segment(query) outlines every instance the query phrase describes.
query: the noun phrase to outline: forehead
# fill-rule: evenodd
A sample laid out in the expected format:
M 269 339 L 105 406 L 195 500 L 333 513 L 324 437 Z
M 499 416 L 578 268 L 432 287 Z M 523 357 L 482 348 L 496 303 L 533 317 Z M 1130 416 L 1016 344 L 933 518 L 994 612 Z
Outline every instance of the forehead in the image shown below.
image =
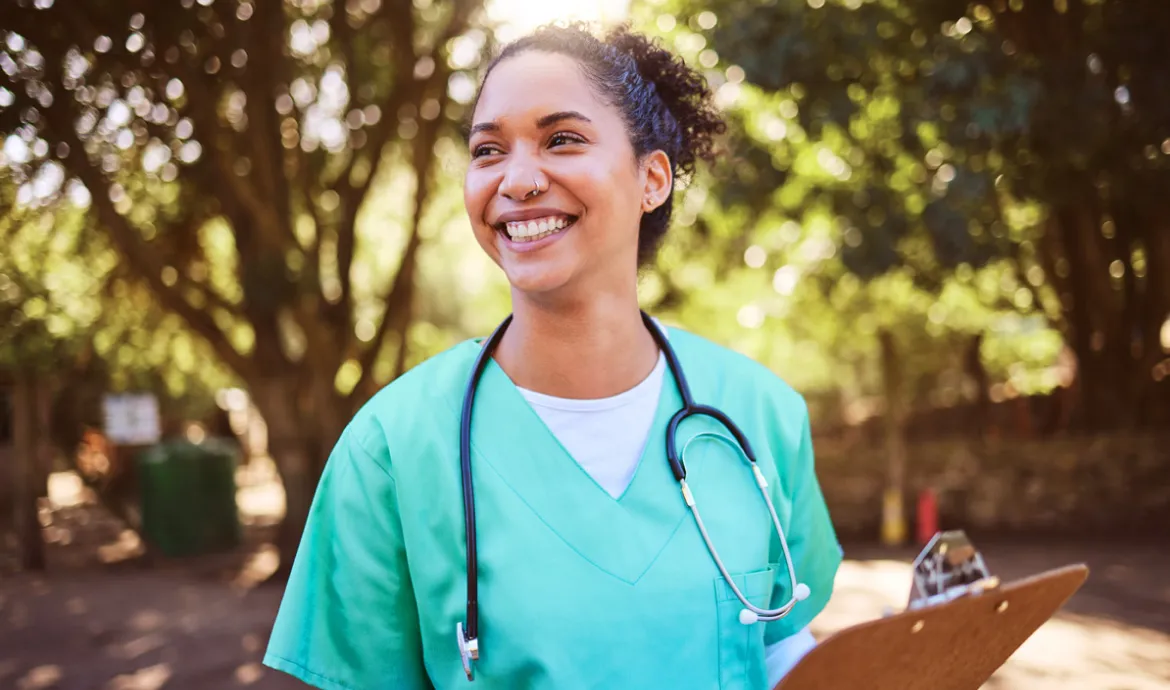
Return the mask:
M 593 121 L 618 118 L 613 108 L 600 100 L 575 59 L 561 54 L 534 50 L 529 50 L 500 61 L 492 70 L 483 86 L 474 112 L 473 123 L 515 121 L 519 124 L 553 112 L 574 110 L 586 115 Z

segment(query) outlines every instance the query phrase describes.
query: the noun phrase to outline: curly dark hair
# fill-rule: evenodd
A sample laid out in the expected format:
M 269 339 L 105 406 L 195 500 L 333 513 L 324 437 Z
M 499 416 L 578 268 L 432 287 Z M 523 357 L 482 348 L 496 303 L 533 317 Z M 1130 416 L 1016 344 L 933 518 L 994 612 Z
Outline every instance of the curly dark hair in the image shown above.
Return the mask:
M 690 178 L 699 159 L 710 160 L 714 157 L 714 138 L 725 131 L 725 123 L 713 104 L 711 93 L 703 76 L 657 42 L 624 26 L 615 27 L 603 38 L 597 38 L 583 22 L 565 25 L 548 25 L 507 45 L 489 65 L 480 88 L 497 64 L 508 58 L 532 50 L 561 54 L 576 59 L 599 97 L 611 103 L 622 113 L 635 154 L 640 157 L 657 150 L 665 151 L 671 163 L 675 180 Z M 673 208 L 673 181 L 671 193 L 663 204 L 641 217 L 638 244 L 639 264 L 645 264 L 652 259 L 668 228 Z

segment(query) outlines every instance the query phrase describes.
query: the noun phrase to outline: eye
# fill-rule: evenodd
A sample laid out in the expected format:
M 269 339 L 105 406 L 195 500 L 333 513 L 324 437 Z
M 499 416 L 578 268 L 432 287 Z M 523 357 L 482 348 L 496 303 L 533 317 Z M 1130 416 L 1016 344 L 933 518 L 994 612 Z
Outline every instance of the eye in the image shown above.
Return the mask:
M 559 132 L 552 135 L 549 139 L 548 145 L 551 147 L 560 146 L 568 144 L 581 144 L 585 143 L 584 137 L 568 132 Z
M 491 144 L 482 144 L 475 147 L 472 152 L 472 158 L 475 159 L 490 155 L 497 155 L 503 152 L 500 148 Z

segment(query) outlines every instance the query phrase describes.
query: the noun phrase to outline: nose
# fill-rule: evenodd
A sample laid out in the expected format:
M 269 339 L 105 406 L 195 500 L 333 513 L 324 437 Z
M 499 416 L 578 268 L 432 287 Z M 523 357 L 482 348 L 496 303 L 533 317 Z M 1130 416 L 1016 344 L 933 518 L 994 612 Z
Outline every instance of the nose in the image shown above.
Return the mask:
M 547 190 L 548 186 L 547 176 L 543 172 L 536 156 L 525 154 L 518 152 L 513 152 L 509 159 L 501 182 L 498 191 L 501 196 L 513 201 L 524 201 Z

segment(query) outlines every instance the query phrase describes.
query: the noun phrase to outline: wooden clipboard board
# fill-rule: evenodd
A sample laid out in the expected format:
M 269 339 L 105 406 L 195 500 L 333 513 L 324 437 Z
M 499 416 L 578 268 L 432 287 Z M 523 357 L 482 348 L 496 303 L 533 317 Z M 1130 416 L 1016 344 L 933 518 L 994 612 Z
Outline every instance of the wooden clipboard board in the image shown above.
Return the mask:
M 904 612 L 842 630 L 818 644 L 785 677 L 773 690 L 978 690 L 1007 659 L 1082 586 L 1089 572 L 1085 565 L 1069 565 L 976 594 L 968 594 L 941 604 Z

